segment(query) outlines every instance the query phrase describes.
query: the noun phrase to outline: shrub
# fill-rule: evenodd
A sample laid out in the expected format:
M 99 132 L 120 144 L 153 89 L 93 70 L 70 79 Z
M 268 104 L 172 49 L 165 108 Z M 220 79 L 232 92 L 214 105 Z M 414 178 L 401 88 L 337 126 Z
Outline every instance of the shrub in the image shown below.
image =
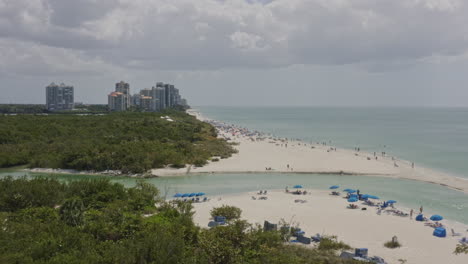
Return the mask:
M 217 158 L 214 158 L 210 160 L 213 162 L 217 162 L 221 159 Z
M 455 250 L 454 253 L 454 254 L 458 255 L 459 254 L 468 254 L 468 244 L 461 244 L 461 243 L 457 245 Z
M 401 244 L 397 241 L 386 241 L 388 242 L 384 243 L 384 246 L 388 248 L 394 249 L 395 248 L 401 247 Z
M 318 248 L 320 250 L 325 250 L 323 251 L 330 250 L 340 250 L 345 249 L 343 250 L 351 249 L 351 247 L 343 242 L 341 241 L 338 242 L 335 236 L 331 236 L 329 237 L 323 237 L 320 242 Z
M 224 205 L 220 207 L 214 208 L 210 211 L 210 215 L 214 218 L 216 216 L 225 216 L 227 221 L 236 220 L 240 219 L 240 218 L 242 211 L 241 209 L 233 206 Z

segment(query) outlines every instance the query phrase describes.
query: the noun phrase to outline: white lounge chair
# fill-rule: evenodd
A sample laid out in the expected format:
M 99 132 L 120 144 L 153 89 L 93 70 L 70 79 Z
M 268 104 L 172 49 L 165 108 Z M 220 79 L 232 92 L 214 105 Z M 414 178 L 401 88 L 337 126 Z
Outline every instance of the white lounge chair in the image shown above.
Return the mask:
M 461 233 L 456 233 L 452 227 L 451 232 L 452 232 L 452 236 L 461 236 Z

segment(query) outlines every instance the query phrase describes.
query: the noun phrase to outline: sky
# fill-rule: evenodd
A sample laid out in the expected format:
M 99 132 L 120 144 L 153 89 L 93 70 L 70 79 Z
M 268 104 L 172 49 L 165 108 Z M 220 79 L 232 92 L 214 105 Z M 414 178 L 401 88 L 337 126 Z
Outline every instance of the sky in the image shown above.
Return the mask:
M 113 91 L 116 82 L 123 80 L 129 83 L 132 93 L 154 86 L 156 82 L 173 83 L 191 105 L 268 106 L 389 106 L 468 107 L 468 0 L 0 0 L 0 103 L 45 103 L 45 87 L 52 82 L 69 84 L 75 86 L 75 101 L 94 104 L 107 102 L 107 94 Z

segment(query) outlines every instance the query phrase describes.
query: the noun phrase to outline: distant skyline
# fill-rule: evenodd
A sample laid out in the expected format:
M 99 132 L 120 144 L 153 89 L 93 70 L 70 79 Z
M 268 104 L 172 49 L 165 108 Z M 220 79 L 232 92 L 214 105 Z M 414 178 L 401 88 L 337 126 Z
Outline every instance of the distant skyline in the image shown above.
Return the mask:
M 196 0 L 0 0 L 0 103 L 30 103 L 45 104 L 45 87 L 52 82 L 74 85 L 76 102 L 106 104 L 108 95 L 121 80 L 129 83 L 132 94 L 161 82 L 171 83 L 181 90 L 190 105 L 269 106 L 393 106 L 468 107 L 468 1 L 456 0 Z

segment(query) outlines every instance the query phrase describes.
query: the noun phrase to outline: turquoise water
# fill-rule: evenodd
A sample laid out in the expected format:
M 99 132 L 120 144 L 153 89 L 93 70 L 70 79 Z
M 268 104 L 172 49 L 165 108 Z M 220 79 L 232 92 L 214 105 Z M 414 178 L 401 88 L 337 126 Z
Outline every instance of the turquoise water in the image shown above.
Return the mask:
M 176 192 L 186 193 L 197 192 L 205 192 L 208 196 L 240 193 L 265 189 L 284 189 L 287 185 L 290 187 L 300 183 L 305 189 L 318 189 L 327 190 L 330 185 L 340 185 L 340 189 L 349 188 L 360 189 L 361 192 L 376 195 L 383 199 L 393 199 L 405 207 L 416 209 L 423 205 L 426 212 L 440 214 L 449 219 L 468 224 L 468 195 L 438 185 L 408 180 L 401 180 L 386 178 L 360 176 L 338 175 L 294 174 L 206 174 L 175 177 L 144 179 L 159 188 L 163 196 L 171 197 Z M 134 186 L 137 180 L 133 178 L 122 177 L 73 175 L 42 175 L 55 178 L 63 181 L 90 178 L 103 177 L 130 187 Z M 18 177 L 26 174 L 22 172 L 1 172 L 0 177 L 8 174 Z M 41 174 L 34 173 L 29 175 L 41 176 Z
M 342 108 L 266 108 L 198 107 L 202 114 L 210 118 L 236 124 L 274 134 L 281 137 L 296 138 L 314 142 L 331 141 L 334 146 L 351 148 L 358 147 L 368 151 L 385 151 L 389 154 L 429 167 L 466 177 L 468 170 L 468 109 L 386 109 Z M 298 174 L 210 174 L 163 178 L 145 179 L 157 186 L 168 198 L 176 192 L 204 192 L 210 195 L 218 195 L 238 193 L 263 189 L 283 189 L 288 185 L 302 184 L 307 189 L 326 189 L 331 185 L 337 184 L 345 188 L 358 188 L 361 192 L 377 195 L 384 199 L 393 199 L 405 207 L 418 208 L 423 205 L 426 212 L 440 214 L 449 219 L 468 224 L 468 195 L 437 185 L 407 180 L 357 176 Z M 121 177 L 109 177 L 112 181 L 121 183 L 129 187 L 135 185 L 136 179 Z M 54 175 L 61 180 L 84 178 L 94 178 L 99 176 L 69 175 Z M 8 175 L 21 176 L 26 173 L 2 170 L 0 177 Z
M 359 147 L 363 150 L 370 152 L 384 152 L 405 160 L 412 161 L 419 165 L 454 174 L 458 176 L 468 178 L 468 108 L 346 108 L 306 107 L 264 107 L 260 108 L 250 107 L 196 107 L 203 115 L 209 118 L 239 125 L 252 129 L 276 135 L 281 137 L 298 138 L 311 142 L 330 142 L 334 146 L 352 149 Z

